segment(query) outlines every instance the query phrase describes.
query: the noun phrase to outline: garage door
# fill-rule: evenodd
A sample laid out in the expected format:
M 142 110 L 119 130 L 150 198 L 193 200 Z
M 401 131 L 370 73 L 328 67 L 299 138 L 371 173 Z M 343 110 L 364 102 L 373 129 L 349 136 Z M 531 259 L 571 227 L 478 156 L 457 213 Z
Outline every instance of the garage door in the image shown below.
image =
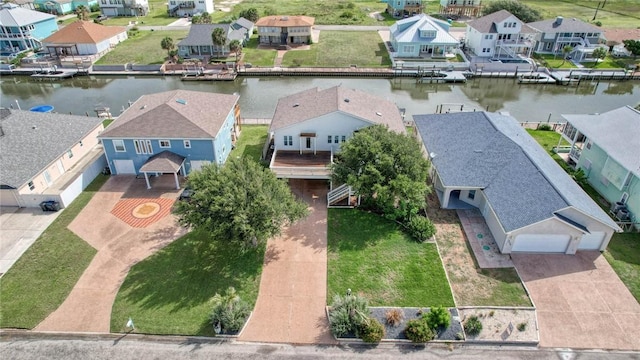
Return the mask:
M 570 240 L 570 235 L 546 234 L 523 234 L 517 236 L 514 244 L 512 248 L 512 252 L 534 252 L 565 253 Z
M 600 246 L 601 246 L 605 236 L 605 232 L 591 232 L 593 233 L 583 235 L 578 246 L 578 250 L 600 250 Z
M 116 174 L 136 174 L 136 173 L 134 165 L 133 160 L 114 160 L 114 165 L 116 172 Z
M 14 206 L 12 207 L 19 206 L 19 205 L 14 194 L 14 190 L 7 189 L 3 189 L 1 190 L 0 191 L 0 206 Z
M 205 161 L 191 161 L 191 171 L 201 170 L 202 167 L 206 165 L 208 165 L 212 162 L 208 161 L 204 160 Z

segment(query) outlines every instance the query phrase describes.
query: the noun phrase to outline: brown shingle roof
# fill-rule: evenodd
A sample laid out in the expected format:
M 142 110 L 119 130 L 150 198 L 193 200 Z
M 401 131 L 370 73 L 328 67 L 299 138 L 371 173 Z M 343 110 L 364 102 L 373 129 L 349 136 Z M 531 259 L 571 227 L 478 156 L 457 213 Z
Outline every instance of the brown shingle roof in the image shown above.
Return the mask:
M 640 29 L 605 29 L 604 32 L 605 38 L 610 42 L 616 42 L 622 44 L 622 40 L 640 40 Z
M 179 171 L 181 167 L 185 160 L 185 157 L 181 156 L 170 151 L 161 151 L 163 152 L 154 155 L 147 160 L 147 161 L 140 169 L 141 172 L 151 172 L 168 173 L 175 172 Z
M 80 44 L 96 44 L 122 33 L 126 32 L 126 27 L 120 26 L 107 26 L 101 25 L 88 21 L 83 21 L 79 20 L 64 27 L 42 41 L 44 43 L 57 44 L 55 43 L 63 44 L 73 43 Z
M 279 27 L 302 26 L 313 26 L 316 18 L 305 16 L 290 16 L 274 15 L 260 18 L 255 25 L 265 27 Z
M 335 86 L 331 88 L 323 90 L 315 88 L 286 97 L 279 100 L 269 129 L 272 131 L 322 116 L 334 112 L 341 112 L 374 124 L 382 124 L 387 125 L 389 129 L 403 134 L 405 130 L 399 109 L 393 102 L 374 96 L 362 91 Z
M 187 139 L 210 138 L 215 138 L 225 121 L 228 115 L 234 108 L 240 96 L 195 91 L 179 90 L 165 92 L 142 96 L 120 115 L 99 137 L 110 138 L 131 138 L 135 137 L 150 138 L 183 138 Z

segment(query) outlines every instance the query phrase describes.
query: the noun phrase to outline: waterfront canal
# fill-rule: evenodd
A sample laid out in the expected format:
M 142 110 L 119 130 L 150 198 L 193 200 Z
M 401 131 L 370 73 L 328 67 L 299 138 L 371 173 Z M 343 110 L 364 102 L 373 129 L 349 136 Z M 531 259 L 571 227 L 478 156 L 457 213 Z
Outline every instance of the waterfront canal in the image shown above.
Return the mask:
M 271 118 L 279 98 L 314 87 L 326 88 L 341 84 L 346 87 L 362 90 L 393 101 L 401 108 L 406 109 L 407 116 L 423 113 L 434 113 L 441 104 L 444 111 L 458 111 L 463 104 L 465 110 L 507 111 L 521 122 L 561 121 L 561 114 L 586 113 L 599 113 L 626 105 L 636 106 L 640 101 L 640 81 L 583 81 L 579 86 L 561 86 L 553 84 L 536 84 L 522 85 L 512 78 L 472 79 L 463 84 L 417 84 L 414 79 L 311 78 L 301 77 L 257 78 L 240 78 L 230 82 L 182 82 L 179 77 L 109 77 L 99 76 L 79 77 L 55 82 L 37 81 L 25 76 L 3 76 L 0 80 L 0 103 L 2 107 L 16 106 L 16 100 L 22 109 L 44 104 L 54 105 L 56 112 L 95 115 L 94 109 L 98 106 L 110 107 L 112 115 L 117 116 L 128 103 L 145 94 L 176 89 L 184 89 L 239 94 L 243 118 Z

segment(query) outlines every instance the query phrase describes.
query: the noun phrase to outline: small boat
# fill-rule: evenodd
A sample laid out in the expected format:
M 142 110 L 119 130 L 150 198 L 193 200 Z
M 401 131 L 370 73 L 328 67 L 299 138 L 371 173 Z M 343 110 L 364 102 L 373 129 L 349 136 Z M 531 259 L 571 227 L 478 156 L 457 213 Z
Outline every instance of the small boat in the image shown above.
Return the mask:
M 35 106 L 29 109 L 29 110 L 33 112 L 48 113 L 53 111 L 54 107 L 55 106 L 49 105 L 38 105 L 40 106 Z

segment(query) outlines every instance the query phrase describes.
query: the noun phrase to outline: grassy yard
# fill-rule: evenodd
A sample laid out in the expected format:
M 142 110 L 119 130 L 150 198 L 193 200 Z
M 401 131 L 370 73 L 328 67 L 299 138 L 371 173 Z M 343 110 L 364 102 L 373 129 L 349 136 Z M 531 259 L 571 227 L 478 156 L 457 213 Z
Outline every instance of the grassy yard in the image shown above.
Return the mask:
M 604 253 L 604 257 L 608 260 L 614 270 L 636 299 L 640 303 L 640 234 L 636 233 L 615 233 L 607 249 Z
M 210 300 L 216 293 L 222 294 L 231 285 L 238 291 L 238 295 L 253 306 L 257 298 L 264 255 L 264 246 L 254 251 L 240 252 L 237 245 L 233 245 L 223 239 L 212 239 L 208 233 L 193 231 L 172 243 L 155 254 L 132 267 L 119 291 L 112 309 L 111 324 L 111 332 L 124 332 L 127 320 L 130 316 L 134 321 L 136 332 L 152 334 L 172 334 L 213 336 L 214 332 L 208 320 L 212 307 Z
M 376 31 L 363 32 L 321 31 L 320 36 L 319 43 L 312 45 L 310 50 L 288 51 L 285 55 L 283 61 L 283 66 L 292 67 L 292 66 L 313 67 L 348 67 L 355 64 L 359 67 L 389 67 L 391 64 L 388 53 L 381 38 Z
M 557 16 L 562 16 L 566 19 L 574 18 L 589 22 L 592 22 L 597 6 L 604 2 L 601 0 L 583 0 L 579 1 L 571 0 L 521 0 L 521 2 L 535 9 L 539 10 L 545 19 L 551 19 Z M 602 27 L 611 28 L 636 28 L 640 22 L 640 3 L 636 0 L 607 0 L 605 7 L 599 10 L 597 14 L 596 21 L 601 21 Z
M 424 307 L 441 305 L 446 306 L 454 306 L 450 288 L 434 243 L 418 243 L 398 229 L 397 225 L 377 215 L 357 210 L 337 209 L 330 209 L 328 215 L 328 301 L 330 302 L 334 294 L 342 294 L 349 288 L 368 299 L 371 306 L 409 306 Z
M 551 54 L 534 54 L 533 58 L 542 64 L 543 66 L 554 69 L 564 69 L 577 68 L 571 61 L 567 60 L 563 60 L 563 54 L 560 53 L 555 56 Z
M 551 130 L 543 130 L 525 129 L 548 153 L 553 154 L 552 149 L 558 145 L 562 146 L 566 146 L 570 145 L 567 141 L 563 139 L 559 142 L 561 138 L 561 133 Z
M 132 17 L 122 17 L 110 18 L 107 20 L 103 21 L 103 24 L 112 26 L 117 25 L 121 26 L 128 25 L 130 21 L 137 21 L 138 25 L 151 26 L 158 26 L 167 25 L 179 19 L 175 17 L 169 17 L 167 11 L 167 0 L 149 0 L 149 12 L 146 16 Z
M 263 67 L 272 67 L 274 63 L 277 53 L 277 51 L 273 49 L 258 49 L 258 36 L 254 34 L 251 38 L 247 45 L 242 49 L 243 55 L 243 59 L 245 63 L 249 63 L 254 66 Z
M 105 64 L 124 64 L 128 63 L 143 64 L 162 64 L 165 60 L 167 56 L 166 50 L 162 49 L 160 45 L 163 38 L 168 36 L 172 38 L 176 44 L 188 35 L 188 30 L 173 30 L 171 31 L 140 31 L 134 36 L 121 43 L 114 49 L 101 58 L 96 64 L 104 65 Z
M 264 125 L 243 125 L 239 139 L 234 150 L 231 152 L 230 157 L 243 157 L 250 158 L 256 161 L 260 161 L 264 144 L 267 139 L 267 134 L 268 126 Z
M 584 66 L 588 68 L 599 69 L 626 69 L 628 65 L 631 65 L 637 63 L 631 58 L 618 58 L 608 55 L 604 59 L 600 61 L 596 65 L 596 62 L 586 62 L 580 63 Z
M 62 304 L 96 253 L 95 249 L 66 228 L 109 177 L 103 175 L 99 175 L 58 217 L 0 280 L 0 328 L 21 328 L 32 329 Z

